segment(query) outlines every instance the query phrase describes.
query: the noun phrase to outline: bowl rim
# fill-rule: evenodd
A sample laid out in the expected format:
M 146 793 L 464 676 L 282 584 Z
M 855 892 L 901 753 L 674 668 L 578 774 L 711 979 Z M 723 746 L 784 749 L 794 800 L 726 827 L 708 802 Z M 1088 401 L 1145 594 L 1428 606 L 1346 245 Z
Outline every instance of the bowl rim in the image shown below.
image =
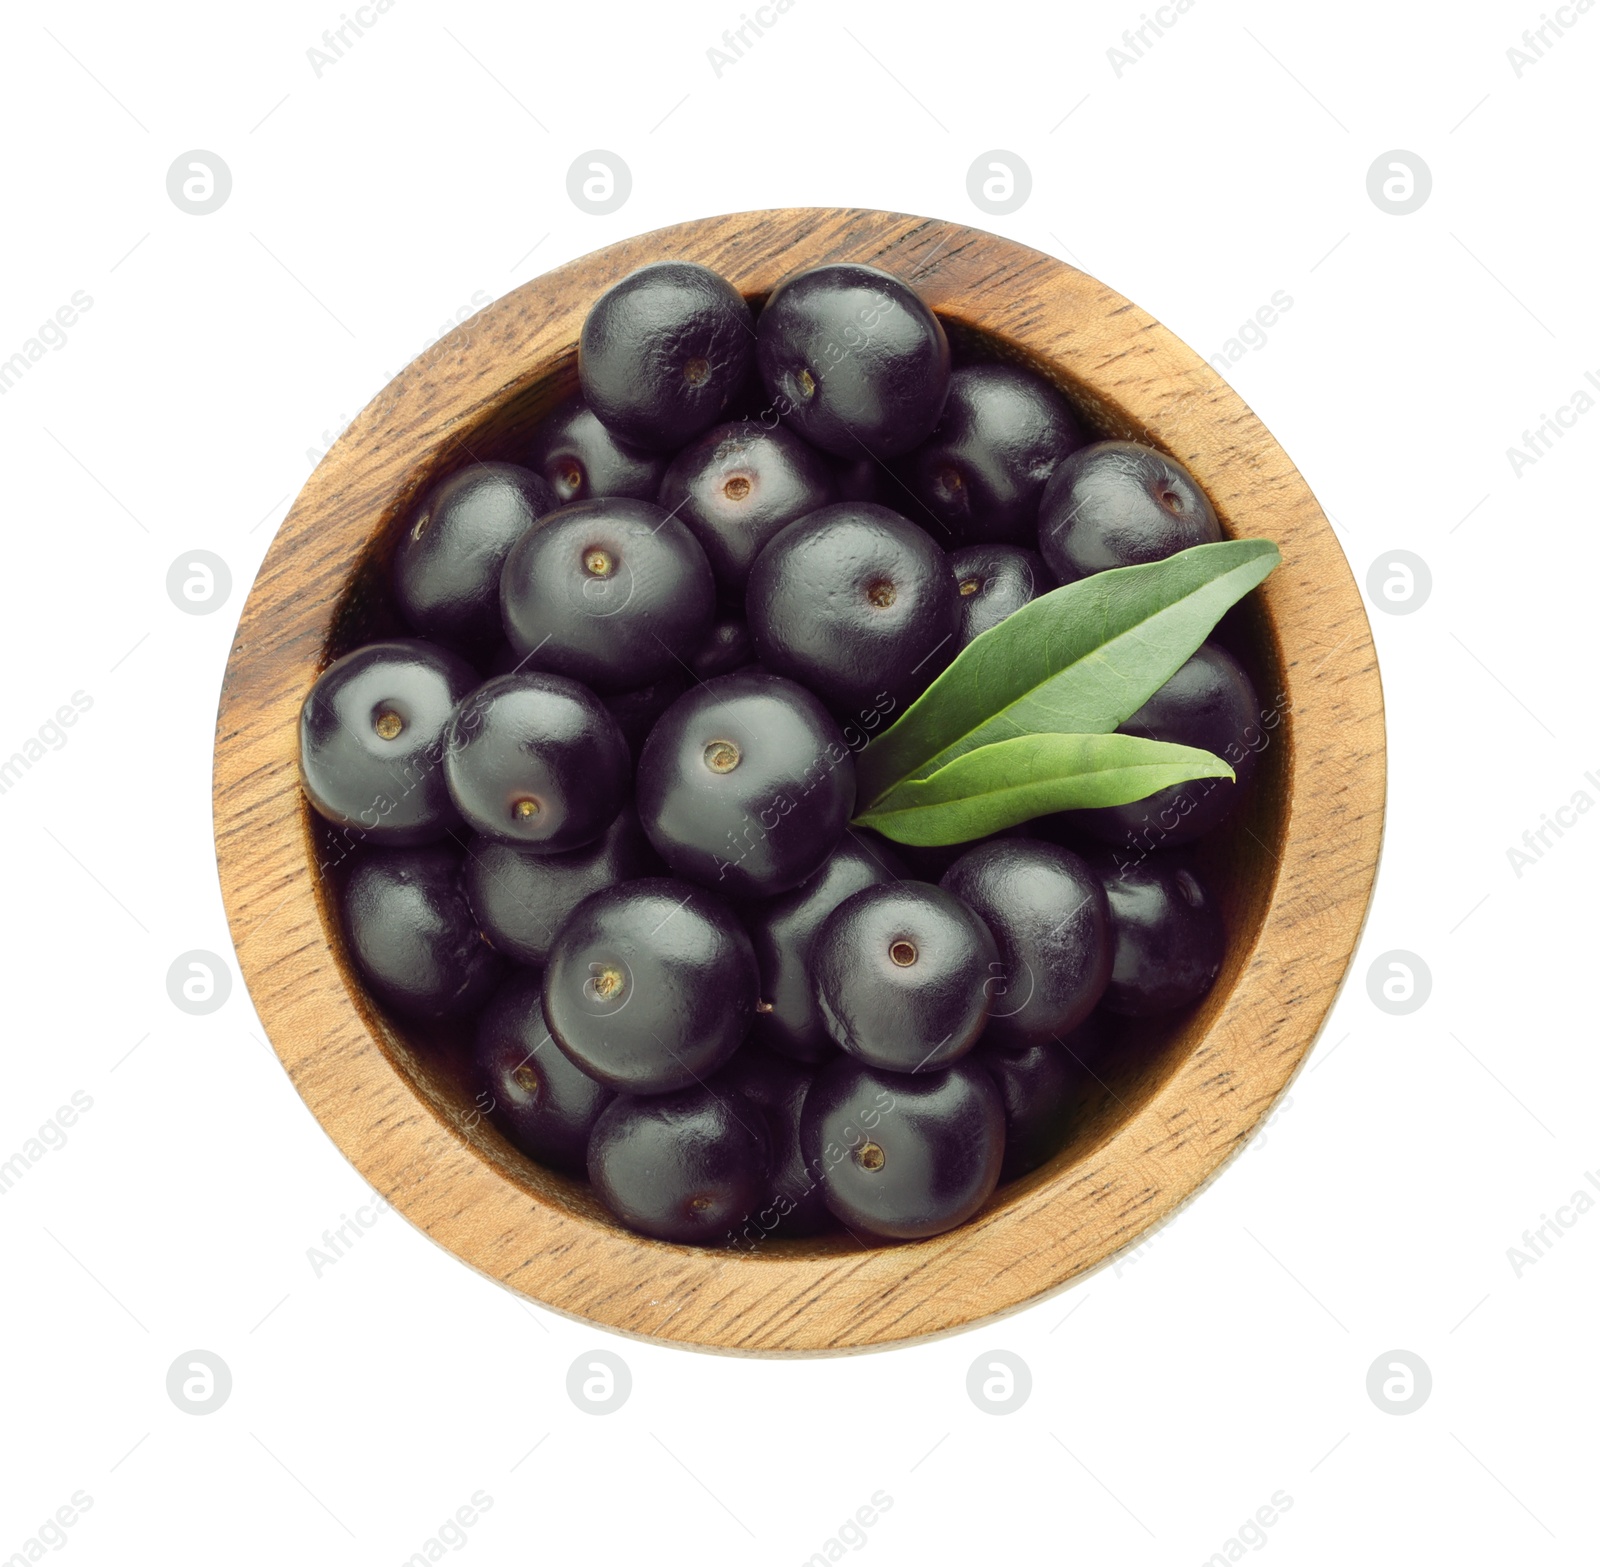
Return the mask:
M 424 1233 L 484 1275 L 561 1313 L 632 1337 L 728 1353 L 790 1356 L 856 1352 L 942 1336 L 1018 1311 L 1105 1265 L 1209 1184 L 1283 1092 L 1309 1052 L 1344 981 L 1370 905 L 1382 841 L 1386 779 L 1383 698 L 1369 623 L 1349 565 L 1310 489 L 1261 422 L 1209 364 L 1139 308 L 1076 268 L 1017 243 L 959 223 L 861 208 L 780 208 L 693 220 L 606 246 L 519 286 L 424 352 L 375 396 L 317 465 L 275 536 L 246 601 L 223 681 L 215 739 L 213 801 L 218 870 L 240 969 L 269 1039 L 315 1118 L 365 1179 Z M 1000 339 L 1071 383 L 1103 429 L 1159 445 L 1197 473 L 1228 532 L 1274 538 L 1284 561 L 1258 592 L 1279 653 L 1286 789 L 1283 832 L 1256 941 L 1229 959 L 1235 982 L 1212 993 L 1196 1045 L 1152 1095 L 1083 1159 L 996 1202 L 963 1227 L 926 1241 L 824 1256 L 698 1249 L 636 1237 L 494 1156 L 396 1065 L 392 1033 L 355 986 L 331 928 L 298 777 L 297 720 L 360 559 L 371 557 L 390 521 L 473 430 L 573 361 L 582 316 L 598 293 L 639 265 L 659 259 L 692 259 L 720 271 L 747 295 L 766 294 L 788 272 L 840 259 L 866 262 L 910 281 L 935 310 Z

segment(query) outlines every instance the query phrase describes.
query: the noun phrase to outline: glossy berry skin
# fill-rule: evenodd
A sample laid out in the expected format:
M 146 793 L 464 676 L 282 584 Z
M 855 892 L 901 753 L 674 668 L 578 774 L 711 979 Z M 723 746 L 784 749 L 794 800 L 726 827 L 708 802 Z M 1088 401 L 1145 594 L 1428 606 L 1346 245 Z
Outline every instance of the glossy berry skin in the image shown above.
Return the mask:
M 828 1033 L 847 1054 L 868 1065 L 895 1072 L 924 1073 L 948 1066 L 972 1049 L 989 1016 L 992 983 L 999 969 L 999 950 L 984 921 L 952 895 L 928 883 L 905 881 L 869 887 L 850 896 L 833 911 L 818 934 L 811 960 L 813 984 Z
M 574 849 L 596 840 L 619 812 L 628 790 L 629 756 L 626 742 L 613 717 L 593 694 L 577 682 L 558 675 L 534 672 L 494 677 L 464 698 L 453 716 L 446 740 L 445 773 L 452 800 L 463 818 L 481 835 L 554 853 Z
M 637 771 L 636 796 L 642 825 L 656 850 L 676 874 L 736 897 L 768 897 L 798 885 L 817 870 L 843 836 L 854 802 L 854 762 L 834 722 L 810 691 L 763 670 L 751 668 L 705 682 L 681 697 L 658 721 L 645 744 Z
M 507 556 L 499 590 L 505 634 L 529 667 L 570 676 L 605 694 L 633 689 L 679 672 L 710 630 L 716 596 L 706 556 L 687 528 L 650 503 L 622 498 L 578 502 L 554 511 L 521 538 Z
M 848 830 L 825 862 L 805 882 L 785 893 L 750 906 L 745 915 L 760 969 L 762 1002 L 768 1010 L 758 1011 L 752 1036 L 798 1062 L 815 1063 L 837 1054 L 838 1047 L 829 1036 L 810 976 L 810 963 L 817 936 L 829 915 L 847 898 L 861 889 L 893 882 L 904 874 L 898 857 L 885 845 Z
M 798 1238 L 833 1228 L 821 1183 L 808 1171 L 800 1145 L 800 1125 L 804 1104 L 814 1072 L 752 1040 L 744 1045 L 712 1083 L 717 1091 L 738 1094 L 763 1117 L 770 1150 L 769 1183 L 762 1205 L 752 1210 L 731 1244 L 748 1251 L 766 1240 Z
M 666 261 L 639 268 L 606 291 L 590 309 L 579 338 L 579 378 L 585 402 L 618 440 L 648 450 L 668 450 L 682 446 L 718 422 L 743 391 L 751 371 L 755 338 L 750 308 L 729 282 L 708 268 L 684 261 Z
M 1144 1018 L 1168 1013 L 1195 1003 L 1210 990 L 1220 972 L 1225 950 L 1224 928 L 1216 904 L 1194 873 L 1181 859 L 1151 854 L 1140 861 L 1119 866 L 1114 853 L 1095 861 L 1108 897 L 1112 941 L 1112 974 L 1102 1004 L 1109 1012 Z
M 1105 570 L 1156 561 L 1189 548 L 1220 540 L 1222 533 L 1210 501 L 1185 467 L 1156 450 L 1130 441 L 1106 441 L 1083 447 L 1058 464 L 1039 503 L 1038 545 L 1049 569 L 1062 585 Z
M 544 1023 L 541 1002 L 541 976 L 531 969 L 514 972 L 495 993 L 478 1022 L 473 1058 L 476 1103 L 485 1109 L 489 1118 L 516 1147 L 542 1165 L 571 1174 L 583 1175 L 590 1132 L 614 1094 L 582 1072 L 558 1048 Z
M 462 858 L 452 847 L 436 846 L 378 851 L 357 863 L 341 899 L 344 932 L 355 961 L 374 997 L 398 1013 L 423 1021 L 462 1017 L 478 1010 L 497 986 L 506 964 L 481 936 L 462 888 Z
M 974 1051 L 972 1059 L 989 1073 L 999 1091 L 1005 1119 L 1005 1147 L 999 1180 L 1009 1182 L 1044 1164 L 1065 1146 L 1087 1087 L 1094 1084 L 1085 1067 L 1074 1061 L 1063 1046 L 1051 1038 L 1015 1051 L 1006 1051 L 985 1041 Z
M 1015 839 L 994 839 L 967 851 L 943 876 L 940 885 L 967 904 L 987 924 L 1000 949 L 1001 972 L 993 988 L 987 1037 L 1006 1048 L 1017 1048 L 1063 1036 L 1083 1022 L 1103 994 L 1110 974 L 1109 913 L 1104 889 L 1091 867 L 1079 855 L 1050 843 Z
M 518 963 L 543 966 L 556 935 L 575 907 L 592 893 L 620 882 L 657 874 L 660 867 L 630 804 L 621 810 L 602 836 L 589 845 L 560 854 L 477 836 L 466 849 L 465 890 L 481 930 L 495 948 Z
M 723 1244 L 743 1227 L 747 1216 L 770 1200 L 769 1154 L 761 1120 L 734 1095 L 703 1086 L 652 1098 L 618 1097 L 602 1114 L 591 1137 L 588 1153 L 589 1180 L 608 1209 L 628 1228 L 663 1241 L 708 1245 Z
M 1157 692 L 1119 727 L 1122 733 L 1209 750 L 1230 764 L 1236 780 L 1206 779 L 1170 786 L 1145 799 L 1123 805 L 1063 813 L 1065 820 L 1103 840 L 1142 852 L 1190 843 L 1221 824 L 1239 806 L 1258 767 L 1260 751 L 1270 742 L 1272 729 L 1282 720 L 1276 710 L 1263 711 L 1252 682 L 1235 657 L 1222 648 L 1208 641 Z
M 932 435 L 899 463 L 899 476 L 918 502 L 907 514 L 924 525 L 947 549 L 970 543 L 1029 545 L 1035 540 L 1040 498 L 1057 464 L 1088 441 L 1082 426 L 1061 394 L 1041 377 L 1016 365 L 976 364 L 954 370 L 943 412 Z
M 764 550 L 752 570 L 745 604 L 754 651 L 764 666 L 809 686 L 836 712 L 852 719 L 887 702 L 896 715 L 927 686 L 954 654 L 957 620 L 956 597 L 944 553 L 923 530 L 886 508 L 866 503 L 842 503 L 819 510 L 784 529 Z
M 808 1093 L 802 1119 L 801 1142 L 808 1169 L 823 1181 L 828 1207 L 849 1229 L 892 1239 L 921 1239 L 946 1231 L 970 1218 L 995 1190 L 1003 1157 L 1004 1115 L 999 1093 L 990 1075 L 970 1060 L 915 1077 L 868 1067 L 846 1056 L 822 1066 Z
M 955 551 L 948 558 L 950 570 L 956 582 L 959 623 L 958 642 L 963 647 L 1053 586 L 1042 558 L 1032 550 L 1004 544 L 978 544 Z
M 766 427 L 752 420 L 715 427 L 675 456 L 662 482 L 657 502 L 687 526 L 705 550 L 723 600 L 741 606 L 750 568 L 763 547 L 786 525 L 838 499 L 837 482 L 830 461 L 784 426 Z
M 557 508 L 555 492 L 536 472 L 507 463 L 476 463 L 437 483 L 409 520 L 395 549 L 391 569 L 396 600 L 405 618 L 419 634 L 471 650 L 491 650 L 500 638 L 499 587 L 504 560 L 510 549 L 535 520 Z
M 564 923 L 551 949 L 544 982 L 544 1016 L 561 1047 L 580 1068 L 616 1091 L 633 1094 L 665 1094 L 706 1079 L 731 1058 L 748 1031 L 757 1001 L 757 969 L 749 938 L 728 904 L 701 888 L 669 878 L 644 878 L 610 887 L 587 897 Z
M 535 430 L 526 454 L 527 465 L 541 474 L 552 488 L 560 505 L 595 498 L 631 498 L 654 502 L 669 461 L 669 454 L 641 451 L 618 440 L 580 399 L 574 399 L 549 415 Z
M 715 622 L 706 640 L 691 658 L 690 663 L 694 677 L 703 682 L 734 671 L 752 663 L 754 655 L 747 628 L 742 618 L 728 615 Z
M 405 639 L 368 644 L 338 659 L 320 676 L 305 699 L 300 715 L 299 758 L 302 783 L 310 803 L 324 818 L 359 838 L 390 846 L 416 845 L 436 840 L 459 820 L 448 793 L 443 766 L 444 737 L 455 705 L 478 684 L 476 672 L 459 655 L 422 640 Z
M 847 459 L 891 457 L 912 450 L 932 432 L 942 411 L 950 377 L 950 350 L 943 327 L 919 296 L 898 278 L 867 265 L 840 263 L 815 268 L 787 279 L 773 292 L 757 320 L 757 360 L 766 393 L 783 419 L 813 446 Z

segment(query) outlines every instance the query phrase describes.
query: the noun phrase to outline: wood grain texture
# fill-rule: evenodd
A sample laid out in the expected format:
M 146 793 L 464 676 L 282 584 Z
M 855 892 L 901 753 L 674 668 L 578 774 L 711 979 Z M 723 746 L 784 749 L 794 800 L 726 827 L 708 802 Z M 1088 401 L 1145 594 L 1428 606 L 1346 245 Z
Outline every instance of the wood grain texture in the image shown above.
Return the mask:
M 797 1354 L 863 1350 L 948 1332 L 1018 1309 L 1101 1265 L 1199 1190 L 1243 1143 L 1302 1062 L 1343 979 L 1368 907 L 1380 848 L 1385 786 L 1383 703 L 1369 626 L 1345 560 L 1312 494 L 1276 442 L 1209 366 L 1146 314 L 1095 280 L 1038 252 L 958 224 L 855 209 L 791 209 L 726 216 L 677 226 L 612 246 L 523 285 L 434 346 L 372 400 L 313 473 L 277 535 L 249 596 L 225 677 L 216 736 L 213 810 L 221 880 L 241 969 L 273 1045 L 312 1112 L 366 1179 L 424 1232 L 484 1274 L 554 1309 L 631 1335 L 736 1353 Z M 377 593 L 395 520 L 431 480 L 476 459 L 517 457 L 517 432 L 573 388 L 579 327 L 593 298 L 636 266 L 668 257 L 702 261 L 757 297 L 791 271 L 832 260 L 866 261 L 910 281 L 960 338 L 969 332 L 1049 374 L 1101 432 L 1150 441 L 1186 463 L 1206 488 L 1229 535 L 1273 538 L 1284 558 L 1240 623 L 1264 706 L 1280 704 L 1251 806 L 1204 853 L 1220 883 L 1231 948 L 1218 986 L 1190 1019 L 1129 1049 L 1105 1094 L 1056 1161 L 1002 1191 L 972 1223 L 930 1241 L 865 1249 L 848 1238 L 767 1244 L 751 1254 L 670 1246 L 621 1231 L 582 1186 L 534 1168 L 479 1119 L 449 1066 L 454 1046 L 396 1031 L 360 995 L 330 913 L 338 852 L 303 806 L 297 778 L 297 712 L 329 655 L 385 627 Z

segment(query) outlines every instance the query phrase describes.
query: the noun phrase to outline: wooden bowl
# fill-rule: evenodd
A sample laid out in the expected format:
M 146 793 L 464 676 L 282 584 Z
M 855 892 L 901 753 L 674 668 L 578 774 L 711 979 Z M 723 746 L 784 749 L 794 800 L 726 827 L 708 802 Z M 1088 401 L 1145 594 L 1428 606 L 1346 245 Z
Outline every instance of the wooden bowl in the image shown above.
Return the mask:
M 731 1352 L 789 1355 L 862 1350 L 944 1334 L 1022 1307 L 1084 1275 L 1167 1217 L 1241 1147 L 1307 1054 L 1343 979 L 1367 910 L 1380 846 L 1385 784 L 1382 696 L 1368 622 L 1342 552 L 1308 487 L 1262 424 L 1204 361 L 1141 310 L 1092 278 L 1024 246 L 954 223 L 859 209 L 783 209 L 695 221 L 616 244 L 520 286 L 427 351 L 373 399 L 312 474 L 273 542 L 246 604 L 222 689 L 215 752 L 215 831 L 222 886 L 241 969 L 272 1043 L 314 1115 L 367 1180 L 424 1232 L 484 1274 L 555 1310 L 634 1336 Z M 636 266 L 669 257 L 704 262 L 756 300 L 792 271 L 839 259 L 871 263 L 912 283 L 966 349 L 1027 362 L 1054 380 L 1098 432 L 1153 443 L 1188 465 L 1209 493 L 1227 534 L 1276 540 L 1284 564 L 1226 623 L 1270 711 L 1253 798 L 1203 849 L 1229 928 L 1228 959 L 1211 996 L 1178 1025 L 1128 1036 L 1064 1151 L 1047 1166 L 1000 1190 L 973 1221 L 929 1241 L 865 1248 L 848 1237 L 769 1244 L 752 1254 L 663 1244 L 620 1229 L 584 1186 L 531 1165 L 478 1115 L 460 1069 L 460 1043 L 393 1026 L 363 994 L 338 932 L 330 838 L 302 800 L 297 773 L 297 717 L 304 695 L 333 655 L 394 629 L 383 588 L 388 546 L 404 512 L 433 480 L 475 459 L 517 458 L 519 433 L 575 388 L 577 335 L 592 300 Z

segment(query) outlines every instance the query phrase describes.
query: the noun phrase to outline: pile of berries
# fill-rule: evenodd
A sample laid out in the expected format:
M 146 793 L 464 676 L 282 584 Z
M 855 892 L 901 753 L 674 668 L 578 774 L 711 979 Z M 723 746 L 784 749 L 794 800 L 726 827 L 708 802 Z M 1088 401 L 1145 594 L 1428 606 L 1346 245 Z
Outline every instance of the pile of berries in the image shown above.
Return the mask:
M 415 635 L 361 645 L 329 665 L 303 703 L 299 751 L 305 795 L 349 853 L 337 876 L 347 947 L 375 1003 L 470 1058 L 468 1091 L 505 1138 L 535 1162 L 586 1179 L 620 1222 L 657 1240 L 743 1248 L 843 1227 L 863 1238 L 927 1238 L 972 1218 L 996 1189 L 1056 1155 L 1105 1067 L 1109 1017 L 1170 1015 L 1204 997 L 1221 969 L 1225 937 L 1215 902 L 1180 851 L 1235 808 L 1256 757 L 1240 740 L 1260 718 L 1250 679 L 1232 654 L 1209 642 L 1123 726 L 1127 732 L 1228 754 L 1240 783 L 1179 785 L 1135 805 L 1062 813 L 953 850 L 909 850 L 855 826 L 854 755 L 895 721 L 962 648 L 1041 593 L 1094 572 L 1158 559 L 1222 536 L 1208 498 L 1180 463 L 1131 441 L 1095 441 L 1053 384 L 1012 363 L 953 364 L 944 326 L 906 283 L 863 264 L 826 265 L 788 278 L 758 310 L 706 267 L 670 260 L 631 273 L 594 303 L 579 340 L 580 396 L 526 434 L 522 463 L 470 462 L 436 484 L 398 529 L 390 565 L 394 607 Z

